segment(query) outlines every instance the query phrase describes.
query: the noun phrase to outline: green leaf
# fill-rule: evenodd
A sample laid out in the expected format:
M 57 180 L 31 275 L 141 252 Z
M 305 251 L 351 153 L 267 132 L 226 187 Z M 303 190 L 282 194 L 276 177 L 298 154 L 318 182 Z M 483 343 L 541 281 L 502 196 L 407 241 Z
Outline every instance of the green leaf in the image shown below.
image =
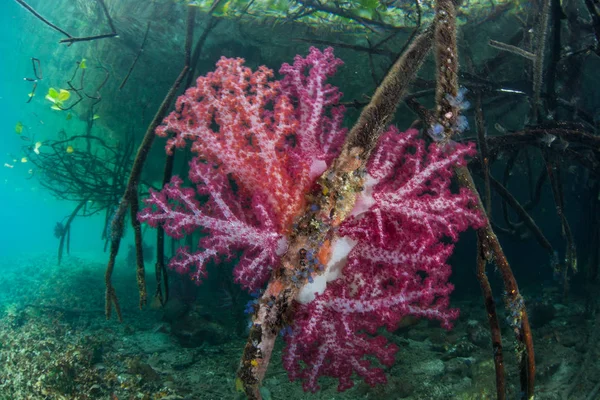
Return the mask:
M 373 19 L 374 13 L 374 9 L 359 9 L 354 13 L 358 16 L 362 18 L 369 19 Z
M 271 6 L 271 10 L 272 9 L 279 12 L 283 12 L 289 9 L 289 2 L 287 1 L 283 1 L 279 0 L 279 1 L 275 0 Z
M 51 109 L 61 111 L 59 110 L 63 110 L 60 107 L 61 104 L 59 103 L 57 103 L 53 105 L 52 104 Z
M 379 5 L 379 1 L 377 0 L 359 0 L 360 5 L 363 7 L 369 8 L 369 9 L 373 10 Z
M 227 11 L 229 11 L 231 0 L 227 1 L 218 3 L 220 4 L 214 9 L 213 13 L 218 14 L 222 15 L 227 14 Z
M 15 131 L 17 134 L 21 134 L 23 130 L 24 126 L 19 120 L 16 124 L 15 129 Z
M 218 6 L 217 9 L 221 8 L 219 9 L 221 10 L 214 10 L 217 12 L 221 14 L 227 14 L 227 13 L 229 10 L 231 1 L 226 1 L 222 6 Z
M 50 89 L 49 87 L 48 93 L 46 97 L 46 98 L 50 100 L 51 99 L 57 99 L 59 95 L 58 91 L 55 89 L 51 87 Z
M 88 68 L 87 67 L 86 63 L 86 59 L 84 58 L 80 61 L 79 66 L 79 68 L 84 69 Z
M 60 89 L 60 93 L 58 95 L 58 101 L 63 102 L 67 101 L 70 97 L 70 95 L 71 95 L 69 91 L 62 89 Z
M 94 114 L 92 119 L 95 120 L 100 118 L 101 117 L 97 114 Z

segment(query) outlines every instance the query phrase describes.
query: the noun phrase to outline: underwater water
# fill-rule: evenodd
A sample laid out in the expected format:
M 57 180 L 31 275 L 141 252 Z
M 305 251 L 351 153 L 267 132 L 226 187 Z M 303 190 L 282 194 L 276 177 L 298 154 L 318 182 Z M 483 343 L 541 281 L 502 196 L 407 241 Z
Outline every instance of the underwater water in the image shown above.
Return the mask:
M 0 400 L 11 399 L 534 399 L 600 399 L 600 281 L 600 5 L 591 0 L 494 1 L 424 1 L 152 0 L 6 0 L 0 4 L 0 121 L 2 125 L 0 187 Z

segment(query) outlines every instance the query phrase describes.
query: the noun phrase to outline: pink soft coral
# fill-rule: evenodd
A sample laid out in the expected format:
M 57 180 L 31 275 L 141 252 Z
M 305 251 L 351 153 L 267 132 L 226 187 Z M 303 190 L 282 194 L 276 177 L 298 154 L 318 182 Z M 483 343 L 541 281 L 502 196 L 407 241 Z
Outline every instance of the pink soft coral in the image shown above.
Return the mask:
M 354 385 L 351 378 L 354 372 L 372 385 L 386 381 L 383 370 L 373 365 L 364 355 L 374 355 L 382 366 L 389 366 L 394 362 L 395 346 L 376 334 L 379 327 L 394 331 L 403 317 L 410 315 L 440 320 L 444 328 L 450 328 L 459 311 L 449 308 L 449 295 L 453 288 L 447 281 L 452 270 L 446 262 L 454 247 L 439 240 L 446 237 L 456 242 L 460 232 L 471 226 L 481 226 L 483 218 L 471 208 L 474 197 L 467 191 L 452 193 L 449 188 L 454 166 L 465 164 L 464 157 L 473 153 L 473 147 L 451 143 L 443 149 L 434 144 L 426 150 L 424 142 L 416 138 L 418 132 L 414 129 L 402 134 L 392 127 L 381 139 L 368 164 L 367 186 L 356 206 L 352 216 L 340 226 L 339 233 L 349 253 L 341 272 L 314 301 L 299 306 L 291 334 L 287 335 L 288 346 L 284 358 L 284 364 L 292 379 L 303 379 L 305 390 L 318 391 L 318 376 L 327 375 L 339 378 L 338 390 L 344 390 Z
M 192 141 L 192 150 L 199 155 L 190 162 L 190 180 L 196 184 L 196 190 L 184 187 L 181 179 L 176 177 L 159 192 L 151 191 L 146 203 L 149 207 L 140 212 L 138 218 L 152 226 L 163 225 L 168 235 L 180 238 L 200 229 L 208 234 L 200 240 L 198 251 L 192 252 L 186 247 L 179 249 L 169 265 L 199 282 L 204 275 L 207 260 L 221 256 L 232 256 L 238 249 L 244 252 L 234 271 L 236 280 L 252 291 L 258 289 L 266 282 L 270 270 L 277 265 L 286 247 L 286 235 L 291 229 L 293 220 L 301 211 L 305 202 L 305 193 L 336 155 L 346 131 L 340 127 L 344 109 L 336 105 L 342 93 L 325 82 L 341 63 L 329 48 L 322 52 L 312 47 L 307 58 L 297 57 L 293 65 L 284 64 L 281 71 L 284 76 L 282 82 L 272 80 L 273 72 L 264 66 L 253 72 L 242 64 L 245 60 L 221 58 L 215 71 L 197 79 L 197 85 L 178 98 L 176 108 L 156 131 L 159 136 L 170 136 L 167 142 L 167 153 Z M 208 198 L 205 204 L 200 202 L 198 195 Z
M 341 95 L 337 89 L 327 84 L 326 80 L 342 62 L 334 57 L 331 48 L 322 52 L 312 47 L 307 58 L 297 57 L 293 67 L 286 64 L 280 69 L 285 78 L 281 81 L 272 81 L 273 71 L 261 65 L 255 73 L 243 65 L 245 60 L 221 58 L 215 71 L 198 78 L 196 86 L 189 89 L 177 101 L 176 112 L 171 113 L 157 130 L 157 134 L 162 136 L 173 135 L 167 142 L 167 151 L 171 152 L 174 147 L 183 147 L 188 139 L 193 142 L 192 150 L 203 158 L 218 165 L 222 174 L 232 174 L 238 183 L 252 189 L 252 193 L 259 193 L 268 201 L 276 216 L 277 231 L 288 232 L 292 220 L 301 210 L 304 204 L 304 194 L 336 154 L 345 132 L 340 126 L 343 113 L 343 107 L 334 107 Z
M 187 248 L 180 249 L 169 265 L 199 282 L 206 273 L 206 260 L 243 253 L 234 273 L 237 280 L 250 291 L 261 288 L 284 254 L 295 218 L 305 209 L 305 195 L 337 154 L 345 132 L 340 126 L 344 109 L 336 105 L 342 93 L 325 82 L 341 63 L 329 49 L 323 52 L 312 48 L 307 58 L 297 57 L 293 65 L 284 64 L 280 71 L 285 77 L 280 81 L 272 81 L 273 72 L 262 66 L 255 72 L 244 66 L 242 59 L 220 59 L 215 71 L 199 78 L 196 85 L 178 99 L 176 109 L 157 130 L 158 135 L 169 136 L 167 152 L 191 142 L 196 156 L 190 164 L 190 179 L 196 188 L 183 188 L 183 181 L 176 177 L 159 192 L 152 190 L 139 219 L 153 226 L 163 225 L 168 235 L 179 238 L 200 230 L 206 231 L 194 253 Z M 329 284 L 311 293 L 314 300 L 297 304 L 283 362 L 292 379 L 303 379 L 305 390 L 317 391 L 319 375 L 338 377 L 340 391 L 352 387 L 352 375 L 356 374 L 372 385 L 385 381 L 383 370 L 364 356 L 371 355 L 383 366 L 392 365 L 397 348 L 376 333 L 381 326 L 393 331 L 407 315 L 439 320 L 444 328 L 450 328 L 459 311 L 449 308 L 449 296 L 453 286 L 447 282 L 452 269 L 446 263 L 461 230 L 482 224 L 484 218 L 471 208 L 474 198 L 466 191 L 452 192 L 450 186 L 453 167 L 465 164 L 464 158 L 473 152 L 473 147 L 449 143 L 443 149 L 435 144 L 427 148 L 414 129 L 400 134 L 394 127 L 382 136 L 367 165 L 368 176 L 351 216 L 334 233 L 333 256 L 324 275 L 311 270 L 308 281 L 329 279 Z M 262 299 L 261 308 L 269 307 L 269 299 Z M 266 327 L 276 332 L 277 322 Z M 311 285 L 305 285 L 301 292 L 311 291 Z
M 196 184 L 196 190 L 182 187 L 182 180 L 176 176 L 159 192 L 151 190 L 149 198 L 144 202 L 155 207 L 145 209 L 139 213 L 138 218 L 154 227 L 162 225 L 167 235 L 179 239 L 198 230 L 206 230 L 210 234 L 200 239 L 199 246 L 201 250 L 191 253 L 187 247 L 178 248 L 176 257 L 170 261 L 170 267 L 183 274 L 188 274 L 198 283 L 205 274 L 205 267 L 207 260 L 222 255 L 231 256 L 234 250 L 243 249 L 243 255 L 233 271 L 238 282 L 251 291 L 261 288 L 267 279 L 271 267 L 276 264 L 286 245 L 286 238 L 277 232 L 275 216 L 269 205 L 259 194 L 251 196 L 242 188 L 234 195 L 227 178 L 217 167 L 194 158 L 190 164 L 190 180 Z M 197 195 L 207 195 L 207 201 L 202 205 L 197 199 Z

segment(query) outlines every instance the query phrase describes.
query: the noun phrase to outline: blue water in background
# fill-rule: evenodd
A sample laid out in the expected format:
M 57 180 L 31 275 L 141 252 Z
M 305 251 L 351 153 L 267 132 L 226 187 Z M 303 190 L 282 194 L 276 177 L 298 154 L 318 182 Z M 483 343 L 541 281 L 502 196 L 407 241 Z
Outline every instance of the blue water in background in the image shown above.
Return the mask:
M 0 217 L 3 227 L 0 231 L 0 257 L 20 255 L 34 252 L 57 251 L 59 240 L 53 236 L 54 225 L 70 214 L 77 204 L 57 199 L 41 185 L 35 175 L 32 180 L 29 171 L 33 166 L 30 162 L 24 163 L 19 162 L 24 155 L 21 147 L 55 137 L 59 129 L 67 129 L 69 133 L 85 129 L 84 123 L 76 118 L 66 121 L 65 114 L 52 110 L 44 97 L 50 87 L 59 87 L 65 76 L 55 77 L 47 76 L 43 66 L 62 57 L 68 57 L 69 61 L 80 59 L 76 49 L 57 45 L 60 35 L 25 12 L 15 1 L 5 1 L 0 4 L 0 52 L 2 60 L 0 64 Z M 102 257 L 103 245 L 101 238 L 104 214 L 75 219 L 71 228 L 71 253 L 84 252 L 89 256 Z M 44 76 L 38 83 L 36 95 L 31 103 L 26 103 L 33 84 L 23 79 L 27 77 L 34 78 L 31 56 L 41 59 Z M 24 141 L 15 132 L 15 125 L 20 121 L 25 127 L 21 136 L 31 137 L 32 141 Z M 15 166 L 11 169 L 4 166 L 5 162 Z M 42 41 L 47 41 L 48 46 L 40 46 Z

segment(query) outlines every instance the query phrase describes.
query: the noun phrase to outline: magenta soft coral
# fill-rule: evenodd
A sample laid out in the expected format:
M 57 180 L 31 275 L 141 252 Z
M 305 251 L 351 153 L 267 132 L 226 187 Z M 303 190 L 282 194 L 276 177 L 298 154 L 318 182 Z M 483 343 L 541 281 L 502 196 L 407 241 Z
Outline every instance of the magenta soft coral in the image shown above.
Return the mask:
M 464 190 L 453 194 L 449 188 L 454 167 L 465 163 L 464 157 L 473 154 L 473 147 L 452 143 L 443 148 L 433 144 L 427 150 L 423 141 L 417 139 L 417 130 L 410 130 L 402 134 L 392 127 L 381 139 L 369 161 L 367 184 L 350 218 L 341 225 L 338 232 L 349 252 L 340 276 L 328 284 L 326 290 L 312 301 L 299 307 L 291 332 L 287 337 L 288 346 L 285 351 L 284 364 L 292 379 L 303 379 L 305 390 L 318 391 L 318 376 L 327 375 L 339 378 L 338 390 L 345 390 L 353 385 L 351 377 L 355 373 L 371 385 L 385 381 L 383 370 L 366 359 L 366 355 L 374 355 L 382 366 L 391 366 L 397 348 L 375 333 L 381 326 L 393 331 L 404 317 L 409 315 L 439 320 L 444 328 L 450 329 L 459 310 L 449 308 L 449 295 L 454 287 L 447 282 L 452 270 L 446 262 L 454 247 L 440 240 L 445 236 L 455 242 L 460 232 L 471 226 L 481 226 L 483 218 L 471 208 L 475 198 Z
M 297 100 L 296 117 L 298 124 L 298 135 L 300 139 L 295 153 L 299 158 L 300 163 L 310 163 L 311 178 L 318 177 L 337 154 L 343 142 L 345 135 L 345 130 L 341 128 L 345 108 L 337 105 L 342 95 L 336 87 L 325 83 L 325 79 L 334 75 L 338 67 L 344 63 L 340 60 L 335 58 L 332 48 L 326 48 L 322 53 L 315 48 L 311 48 L 310 54 L 305 58 L 296 55 L 293 65 L 283 64 L 279 72 L 285 75 L 281 82 L 282 91 L 290 97 Z M 313 156 L 307 159 L 301 159 L 308 154 Z M 332 117 L 325 117 L 327 109 Z

